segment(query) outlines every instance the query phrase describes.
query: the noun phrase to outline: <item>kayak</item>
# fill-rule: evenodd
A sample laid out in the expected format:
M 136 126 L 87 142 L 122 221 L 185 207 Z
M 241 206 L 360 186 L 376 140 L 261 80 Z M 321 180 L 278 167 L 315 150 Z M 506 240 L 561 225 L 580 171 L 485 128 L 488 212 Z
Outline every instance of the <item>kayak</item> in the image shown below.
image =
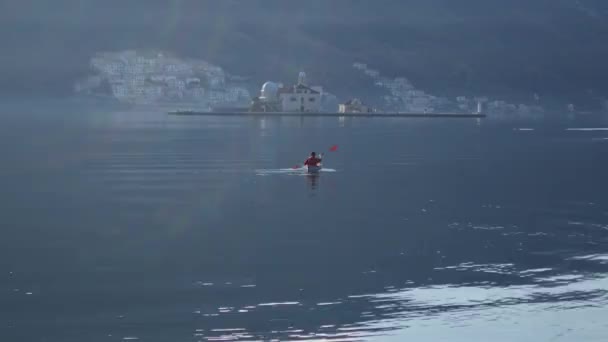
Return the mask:
M 308 165 L 307 168 L 308 173 L 317 173 L 321 171 L 322 167 L 321 165 L 313 166 Z

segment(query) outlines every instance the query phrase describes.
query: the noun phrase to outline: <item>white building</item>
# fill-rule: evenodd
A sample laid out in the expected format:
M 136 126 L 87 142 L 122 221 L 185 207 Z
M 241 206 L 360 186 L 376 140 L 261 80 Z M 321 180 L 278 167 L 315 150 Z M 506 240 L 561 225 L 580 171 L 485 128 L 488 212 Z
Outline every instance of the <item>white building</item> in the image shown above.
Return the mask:
M 299 84 L 279 94 L 281 104 L 284 112 L 320 112 L 321 93 L 305 85 Z
M 367 69 L 367 64 L 361 63 L 356 62 L 356 63 L 353 64 L 353 68 L 360 70 L 364 70 Z
M 298 83 L 294 85 L 285 87 L 274 82 L 266 82 L 262 88 L 260 97 L 254 99 L 254 104 L 252 104 L 252 111 L 277 112 L 308 113 L 321 111 L 323 89 L 319 86 L 308 86 L 306 83 L 306 73 L 300 72 L 298 79 Z
M 342 104 L 339 104 L 339 113 L 372 113 L 373 109 L 365 105 L 358 99 L 352 99 Z
M 378 78 L 380 75 L 379 71 L 374 70 L 370 69 L 366 69 L 368 70 L 365 70 L 365 74 L 373 78 Z
M 115 97 L 120 100 L 123 100 L 129 97 L 129 91 L 128 87 L 123 84 L 116 84 L 112 85 L 112 92 Z
M 320 112 L 321 102 L 322 88 L 318 86 L 310 87 L 306 85 L 306 75 L 304 72 L 300 72 L 298 79 L 298 84 L 292 86 L 279 89 L 279 99 L 283 112 Z

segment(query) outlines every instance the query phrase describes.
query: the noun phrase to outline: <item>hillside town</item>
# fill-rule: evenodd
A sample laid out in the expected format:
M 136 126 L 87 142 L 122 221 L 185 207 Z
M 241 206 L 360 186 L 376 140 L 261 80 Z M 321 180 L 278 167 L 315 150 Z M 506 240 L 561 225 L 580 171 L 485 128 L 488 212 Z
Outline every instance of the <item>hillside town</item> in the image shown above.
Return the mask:
M 540 118 L 544 115 L 544 109 L 538 104 L 514 104 L 499 100 L 491 100 L 486 97 L 477 96 L 475 97 L 459 96 L 454 99 L 435 96 L 416 88 L 408 79 L 403 77 L 391 78 L 382 76 L 379 71 L 371 68 L 365 63 L 355 62 L 352 67 L 371 79 L 374 85 L 385 90 L 386 94 L 382 99 L 385 110 L 389 111 L 402 112 L 435 113 L 441 111 L 454 111 L 462 113 L 484 113 L 494 118 L 515 118 L 519 117 Z M 534 93 L 534 101 L 539 103 L 539 96 Z
M 220 67 L 202 60 L 179 58 L 166 52 L 125 50 L 117 52 L 100 52 L 90 59 L 91 75 L 74 85 L 77 94 L 105 96 L 123 103 L 134 104 L 164 104 L 210 111 L 216 108 L 251 108 L 264 111 L 277 107 L 291 112 L 296 95 L 292 95 L 278 83 L 268 82 L 264 85 L 261 96 L 252 96 L 246 86 L 247 79 L 229 74 Z M 469 113 L 484 113 L 496 118 L 541 117 L 544 109 L 538 104 L 539 96 L 535 94 L 536 104 L 513 104 L 499 100 L 493 100 L 483 97 L 472 97 L 460 96 L 453 99 L 431 95 L 417 88 L 405 77 L 390 78 L 381 75 L 379 71 L 371 68 L 366 64 L 357 62 L 351 66 L 369 78 L 375 87 L 382 88 L 384 94 L 381 99 L 379 108 L 368 108 L 357 99 L 352 98 L 340 103 L 339 112 L 373 112 L 378 111 L 402 113 L 426 113 L 430 114 L 442 112 Z M 292 111 L 331 111 L 338 110 L 338 99 L 329 93 L 322 91 L 320 86 L 315 86 L 309 89 L 311 93 L 306 102 L 299 101 Z M 294 92 L 300 91 L 297 87 L 306 88 L 305 74 L 301 73 Z M 281 106 L 277 106 L 273 97 L 269 96 L 271 88 L 279 92 L 275 97 L 281 100 Z M 320 98 L 309 99 L 316 96 Z
M 182 104 L 187 103 L 200 108 L 229 104 L 248 104 L 251 98 L 248 90 L 240 84 L 243 80 L 237 77 L 228 75 L 222 68 L 201 60 L 187 59 L 181 59 L 162 52 L 144 52 L 129 50 L 128 51 L 99 53 L 91 59 L 90 64 L 92 75 L 75 85 L 75 92 L 82 94 L 100 94 L 109 96 L 121 102 L 135 104 L 178 103 Z
M 408 79 L 401 77 L 391 79 L 387 77 L 381 76 L 379 71 L 369 68 L 365 63 L 354 63 L 352 67 L 361 72 L 370 78 L 375 86 L 382 88 L 386 91 L 386 95 L 382 99 L 384 109 L 388 111 L 404 112 L 433 113 L 439 110 L 444 110 L 444 107 L 449 106 L 450 102 L 449 100 L 428 94 L 421 90 L 415 88 L 413 84 Z

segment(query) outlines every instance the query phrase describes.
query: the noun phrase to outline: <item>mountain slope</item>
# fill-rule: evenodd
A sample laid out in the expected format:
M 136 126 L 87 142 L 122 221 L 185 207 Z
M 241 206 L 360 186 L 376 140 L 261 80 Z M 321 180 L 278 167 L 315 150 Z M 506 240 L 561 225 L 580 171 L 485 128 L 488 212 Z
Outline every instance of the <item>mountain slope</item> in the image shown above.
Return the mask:
M 608 3 L 596 0 L 525 0 L 497 1 L 465 0 L 456 2 L 448 0 L 310 0 L 301 3 L 274 0 L 178 1 L 139 0 L 127 1 L 93 1 L 59 0 L 53 2 L 6 0 L 0 6 L 0 40 L 4 52 L 0 57 L 0 92 L 41 93 L 70 93 L 73 81 L 88 72 L 88 60 L 97 51 L 133 48 L 154 48 L 171 50 L 183 56 L 206 59 L 236 74 L 248 76 L 257 84 L 267 79 L 291 80 L 299 69 L 305 69 L 312 79 L 339 94 L 363 91 L 369 86 L 353 73 L 351 65 L 354 61 L 366 62 L 386 75 L 409 77 L 418 87 L 439 95 L 485 95 L 504 98 L 528 99 L 534 92 L 550 97 L 582 101 L 608 95 L 608 83 L 604 81 L 608 75 L 608 45 L 604 43 L 608 35 Z

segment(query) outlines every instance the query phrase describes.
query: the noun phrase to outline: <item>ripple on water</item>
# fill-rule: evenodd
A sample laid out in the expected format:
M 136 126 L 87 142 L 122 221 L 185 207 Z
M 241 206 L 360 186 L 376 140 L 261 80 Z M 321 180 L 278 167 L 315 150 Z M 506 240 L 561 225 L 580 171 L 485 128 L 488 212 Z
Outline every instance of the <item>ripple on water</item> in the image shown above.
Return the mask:
M 589 127 L 585 128 L 567 128 L 566 131 L 608 131 L 608 128 L 604 128 L 600 127 L 592 128 Z
M 530 269 L 524 270 L 519 272 L 520 275 L 535 275 L 540 273 L 544 273 L 553 271 L 553 268 L 538 268 L 534 269 Z
M 477 264 L 470 262 L 467 262 L 452 266 L 440 267 L 434 268 L 434 270 L 445 270 L 466 271 L 501 274 L 506 274 L 510 275 L 514 274 L 514 264 L 510 263 L 496 264 Z
M 571 257 L 570 260 L 582 260 L 593 261 L 597 261 L 603 264 L 604 264 L 608 263 L 608 254 L 588 254 L 590 255 L 586 255 Z
M 318 306 L 325 306 L 338 305 L 343 303 L 341 302 L 322 302 L 320 303 L 315 304 Z
M 259 307 L 273 307 L 286 306 L 301 305 L 301 303 L 299 302 L 293 301 L 295 302 L 279 302 L 263 303 L 256 305 Z

